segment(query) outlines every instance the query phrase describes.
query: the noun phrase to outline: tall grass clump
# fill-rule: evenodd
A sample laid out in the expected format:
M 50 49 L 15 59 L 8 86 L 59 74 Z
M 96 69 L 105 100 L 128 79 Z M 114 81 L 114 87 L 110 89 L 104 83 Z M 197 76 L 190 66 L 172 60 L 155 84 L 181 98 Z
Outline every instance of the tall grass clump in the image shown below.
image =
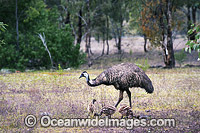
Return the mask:
M 137 59 L 135 62 L 135 64 L 139 67 L 144 71 L 146 71 L 150 66 L 148 63 L 148 59 L 143 59 L 145 58 L 141 59 Z

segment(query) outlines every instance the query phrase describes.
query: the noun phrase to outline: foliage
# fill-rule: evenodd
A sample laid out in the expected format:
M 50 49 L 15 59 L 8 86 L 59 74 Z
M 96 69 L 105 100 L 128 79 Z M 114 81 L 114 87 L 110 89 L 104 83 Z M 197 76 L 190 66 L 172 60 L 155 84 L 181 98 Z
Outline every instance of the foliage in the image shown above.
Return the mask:
M 197 26 L 192 25 L 193 28 L 188 31 L 188 36 L 195 36 L 195 39 L 194 40 L 190 40 L 186 43 L 187 47 L 186 46 L 185 51 L 189 51 L 190 54 L 192 50 L 196 50 L 199 54 L 199 60 L 200 58 L 200 24 L 195 25 Z
M 0 68 L 15 68 L 13 64 L 15 64 L 13 63 L 17 60 L 18 56 L 18 53 L 16 51 L 14 46 L 12 45 L 8 45 L 5 43 L 1 43 L 0 46 L 0 60 L 1 60 L 0 64 Z M 17 65 L 19 63 L 18 61 Z
M 175 18 L 176 6 L 172 0 L 153 0 L 151 1 L 145 0 L 141 2 L 142 8 L 139 19 L 140 24 L 139 24 L 142 34 L 143 34 L 148 38 L 151 43 L 151 46 L 157 47 L 161 47 L 163 49 L 164 55 L 163 53 L 164 58 L 164 62 L 166 66 L 166 67 L 170 68 L 175 67 L 175 62 L 173 48 L 173 43 L 172 32 L 176 27 L 176 19 L 173 18 Z
M 0 22 L 0 33 L 3 32 L 5 32 L 6 29 L 5 26 L 8 26 L 2 22 Z M 5 44 L 4 40 L 0 40 L 0 48 L 1 46 L 1 45 Z
M 176 61 L 179 63 L 180 67 L 181 65 L 185 60 L 187 57 L 186 53 L 185 53 L 183 49 L 181 52 L 175 53 L 175 57 Z
M 118 50 L 121 51 L 121 39 L 127 32 L 128 25 L 138 33 L 145 34 L 153 46 L 167 48 L 165 45 L 167 41 L 166 36 L 168 35 L 167 24 L 167 5 L 168 5 L 166 0 L 143 0 L 139 1 L 133 0 L 92 0 L 58 0 L 60 1 L 52 0 L 13 0 L 7 0 L 2 2 L 1 1 L 0 13 L 1 11 L 0 20 L 4 22 L 0 24 L 0 30 L 4 30 L 0 34 L 1 45 L 0 56 L 1 61 L 0 68 L 5 67 L 19 68 L 23 69 L 28 68 L 38 68 L 42 67 L 49 68 L 51 63 L 48 57 L 48 54 L 38 37 L 37 38 L 38 33 L 44 33 L 46 36 L 46 40 L 48 48 L 51 53 L 54 62 L 53 66 L 57 66 L 60 63 L 63 68 L 72 67 L 78 67 L 84 60 L 85 55 L 80 50 L 80 44 L 72 44 L 75 42 L 80 42 L 84 39 L 87 38 L 87 44 L 90 40 L 88 38 L 93 37 L 106 41 L 114 38 Z M 172 4 L 172 17 L 173 19 L 171 29 L 173 31 L 178 29 L 187 23 L 185 14 L 187 14 L 187 6 L 189 6 L 191 10 L 199 7 L 199 1 L 194 0 L 188 1 L 185 0 L 181 1 L 179 0 L 175 1 L 169 0 Z M 85 49 L 90 48 L 89 44 Z M 169 49 L 166 53 L 171 53 Z M 177 16 L 178 12 L 182 14 Z M 110 43 L 106 43 L 108 47 Z M 5 24 L 9 25 L 7 28 Z M 7 29 L 5 32 L 5 26 Z
M 142 4 L 142 11 L 140 12 L 139 21 L 140 22 L 139 26 L 143 35 L 144 34 L 148 37 L 146 38 L 150 38 L 150 43 L 151 41 L 152 46 L 157 47 L 161 47 L 163 42 L 163 34 L 166 34 L 166 30 L 162 29 L 165 27 L 166 27 L 166 19 L 165 21 L 163 20 L 164 16 L 165 7 L 166 3 L 162 0 L 160 1 L 148 1 L 144 4 Z M 162 1 L 163 3 L 160 2 Z
M 139 59 L 135 61 L 135 64 L 139 67 L 144 71 L 146 71 L 150 66 L 148 63 L 148 59 L 146 59 L 142 58 L 144 59 Z
M 1 59 L 0 65 L 0 69 L 4 64 L 5 62 L 6 64 L 6 65 L 8 68 L 12 66 L 10 63 L 11 62 L 15 60 L 17 56 L 16 55 L 14 47 L 10 45 L 7 46 L 4 40 L 2 39 L 0 39 L 0 61 Z M 4 27 L 9 25 L 2 23 L 4 22 L 0 22 L 0 37 L 1 37 L 3 33 L 1 33 L 6 31 L 6 27 Z
M 2 34 L 1 38 L 5 39 L 5 44 L 1 44 L 0 55 L 1 62 L 0 64 L 0 68 L 15 68 L 19 69 L 34 68 L 38 69 L 42 67 L 49 68 L 51 67 L 51 63 L 46 50 L 41 41 L 38 37 L 38 33 L 44 33 L 46 36 L 46 42 L 49 50 L 52 56 L 54 62 L 54 66 L 61 64 L 64 68 L 71 67 L 77 67 L 84 62 L 85 55 L 80 51 L 80 44 L 73 45 L 74 41 L 71 30 L 69 25 L 65 25 L 61 28 L 59 27 L 59 23 L 58 19 L 60 14 L 59 13 L 57 7 L 48 8 L 46 4 L 41 0 L 35 0 L 31 1 L 25 1 L 26 8 L 24 10 L 22 15 L 19 20 L 19 50 L 16 50 L 15 39 L 12 38 L 15 37 L 15 27 L 11 24 L 15 22 L 14 18 L 12 22 L 7 25 L 11 25 L 6 32 Z M 21 9 L 20 4 L 19 2 L 19 9 Z
M 2 23 L 4 22 L 0 22 L 0 31 L 1 31 L 5 32 L 6 28 L 7 27 L 4 27 L 9 25 Z

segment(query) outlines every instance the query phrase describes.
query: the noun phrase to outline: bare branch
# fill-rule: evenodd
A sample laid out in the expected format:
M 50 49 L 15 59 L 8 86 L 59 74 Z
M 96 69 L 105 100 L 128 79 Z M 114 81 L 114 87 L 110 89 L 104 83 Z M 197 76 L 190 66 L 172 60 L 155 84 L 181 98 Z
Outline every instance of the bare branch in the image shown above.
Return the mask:
M 76 44 L 77 36 L 76 32 L 72 24 L 70 24 L 70 28 L 71 27 L 75 37 L 74 44 Z
M 86 25 L 87 26 L 88 25 L 86 21 L 83 17 L 78 14 L 75 14 L 82 19 Z
M 53 65 L 53 59 L 52 59 L 50 51 L 48 49 L 47 44 L 46 46 L 45 35 L 43 31 L 43 36 L 39 33 L 38 35 L 42 42 L 45 47 L 45 48 L 49 55 L 51 62 L 52 68 L 54 68 Z

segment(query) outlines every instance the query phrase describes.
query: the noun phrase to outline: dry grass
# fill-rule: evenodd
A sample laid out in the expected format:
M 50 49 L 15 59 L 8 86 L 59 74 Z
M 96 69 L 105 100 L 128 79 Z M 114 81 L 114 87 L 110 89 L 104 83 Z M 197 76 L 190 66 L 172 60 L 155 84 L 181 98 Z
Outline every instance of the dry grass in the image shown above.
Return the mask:
M 109 105 L 114 105 L 117 101 L 119 92 L 112 86 L 106 86 L 102 85 L 94 88 L 89 87 L 86 83 L 84 79 L 77 79 L 82 71 L 83 70 L 75 70 L 77 71 L 72 71 L 60 73 L 54 72 L 43 72 L 21 73 L 17 73 L 2 75 L 0 75 L 0 131 L 23 132 L 27 131 L 42 132 L 84 132 L 93 131 L 97 132 L 104 131 L 127 131 L 122 128 L 47 128 L 43 128 L 37 125 L 37 126 L 31 129 L 27 128 L 24 124 L 24 119 L 26 115 L 33 114 L 40 118 L 42 112 L 47 112 L 56 118 L 86 118 L 87 114 L 87 106 L 92 99 L 95 98 L 101 103 L 102 102 Z M 144 111 L 146 110 L 150 110 L 150 115 L 154 118 L 175 118 L 178 124 L 176 128 L 137 128 L 132 131 L 146 131 L 150 130 L 157 131 L 183 131 L 181 130 L 190 131 L 195 131 L 199 130 L 200 104 L 200 68 L 184 68 L 180 69 L 174 69 L 170 70 L 166 69 L 150 69 L 146 72 L 152 80 L 155 90 L 154 94 L 148 94 L 140 88 L 134 88 L 130 89 L 132 93 L 133 107 L 134 114 L 149 114 Z M 88 70 L 88 72 L 92 78 L 94 78 L 103 71 L 101 70 Z M 121 104 L 128 104 L 128 99 L 126 94 Z M 115 113 L 113 117 L 120 118 L 120 113 Z

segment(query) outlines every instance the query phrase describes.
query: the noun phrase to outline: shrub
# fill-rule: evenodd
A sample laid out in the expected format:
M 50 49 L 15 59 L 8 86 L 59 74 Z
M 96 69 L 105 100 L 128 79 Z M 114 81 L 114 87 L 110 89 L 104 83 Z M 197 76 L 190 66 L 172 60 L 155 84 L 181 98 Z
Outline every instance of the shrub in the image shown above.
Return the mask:
M 184 62 L 187 57 L 185 52 L 184 51 L 183 49 L 181 52 L 178 52 L 174 54 L 176 60 L 180 66 L 180 68 L 183 62 Z
M 11 27 L 5 32 L 0 34 L 0 40 L 4 40 L 4 43 L 0 43 L 0 68 L 12 68 L 19 69 L 34 68 L 38 69 L 42 67 L 49 68 L 52 66 L 49 57 L 48 53 L 45 48 L 42 42 L 38 36 L 39 33 L 44 33 L 46 37 L 46 43 L 53 59 L 55 68 L 59 64 L 64 68 L 73 67 L 77 67 L 85 61 L 85 55 L 80 50 L 80 45 L 78 44 L 74 45 L 74 37 L 72 36 L 72 32 L 69 25 L 59 26 L 58 17 L 59 19 L 59 13 L 56 7 L 47 8 L 44 1 L 38 0 L 34 0 L 26 3 L 28 8 L 25 9 L 23 16 L 20 20 L 19 31 L 19 48 L 20 49 L 16 50 L 16 43 L 14 38 L 16 38 L 15 34 L 15 27 Z

